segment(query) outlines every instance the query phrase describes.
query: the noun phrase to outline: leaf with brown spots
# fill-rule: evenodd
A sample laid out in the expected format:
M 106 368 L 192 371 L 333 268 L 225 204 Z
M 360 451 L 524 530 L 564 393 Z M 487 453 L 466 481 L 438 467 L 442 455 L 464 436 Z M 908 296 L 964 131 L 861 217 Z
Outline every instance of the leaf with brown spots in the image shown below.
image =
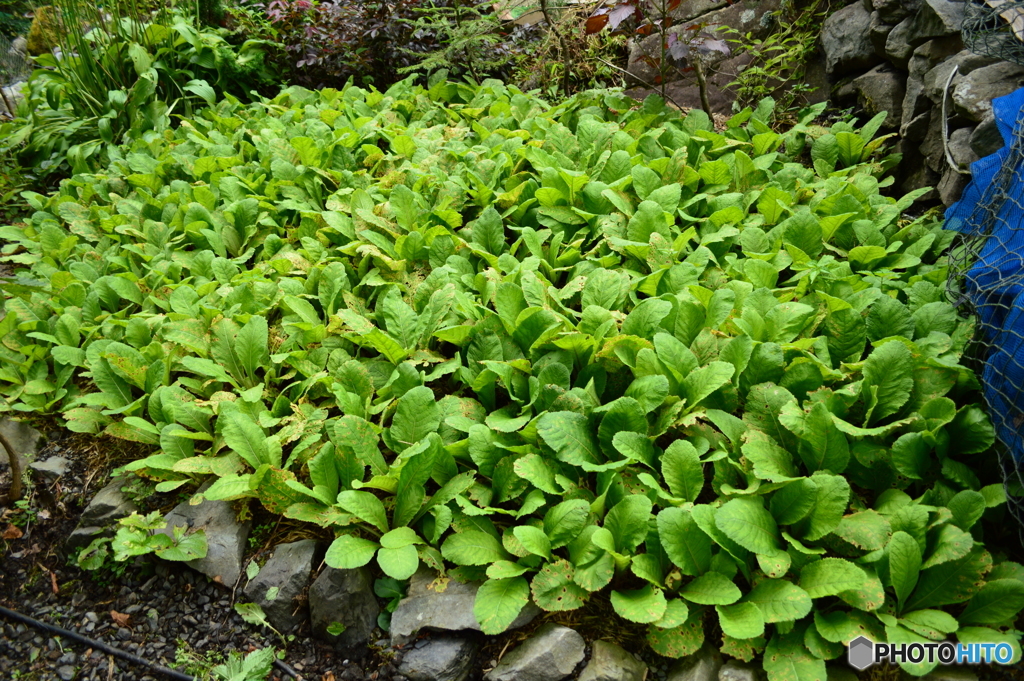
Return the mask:
M 765 639 L 761 637 L 749 639 L 737 639 L 723 634 L 723 642 L 720 650 L 723 654 L 749 663 L 759 653 L 764 649 L 765 643 Z
M 535 603 L 541 608 L 548 611 L 564 611 L 577 609 L 582 606 L 588 594 L 585 590 L 573 581 L 574 570 L 572 565 L 566 560 L 559 560 L 544 566 L 532 580 L 531 589 Z
M 966 601 L 983 586 L 985 574 L 992 568 L 992 556 L 985 550 L 976 546 L 968 555 L 960 559 L 924 570 L 916 587 L 905 607 L 908 612 L 916 610 Z
M 684 657 L 697 651 L 704 642 L 704 629 L 702 623 L 702 609 L 698 608 L 693 611 L 685 624 L 669 629 L 661 629 L 653 625 L 649 628 L 647 636 L 648 643 L 655 652 L 665 657 L 676 659 Z

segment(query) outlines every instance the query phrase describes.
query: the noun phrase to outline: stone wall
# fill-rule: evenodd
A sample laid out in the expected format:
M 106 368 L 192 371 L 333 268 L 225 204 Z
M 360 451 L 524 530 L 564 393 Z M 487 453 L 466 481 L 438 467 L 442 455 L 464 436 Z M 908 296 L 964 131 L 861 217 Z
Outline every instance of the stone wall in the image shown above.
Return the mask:
M 992 115 L 991 100 L 1024 86 L 1024 67 L 966 51 L 961 36 L 965 5 L 962 0 L 857 0 L 829 16 L 822 26 L 819 58 L 809 63 L 806 77 L 815 90 L 803 99 L 805 104 L 828 99 L 836 109 L 853 108 L 859 116 L 889 112 L 881 133 L 898 133 L 897 150 L 903 154 L 897 184 L 904 193 L 923 187 L 935 188 L 919 200 L 948 205 L 957 199 L 970 177 L 965 172 L 971 163 L 1003 146 Z M 669 32 L 681 32 L 698 23 L 713 29 L 723 25 L 760 38 L 777 28 L 772 13 L 779 9 L 781 0 L 683 0 L 672 13 L 676 24 Z M 708 79 L 711 104 L 716 113 L 730 114 L 734 97 L 727 85 L 749 61 L 749 54 L 735 54 L 712 62 Z M 633 46 L 629 69 L 638 82 L 653 83 L 658 71 L 642 57 L 658 54 L 657 36 L 651 36 Z M 684 108 L 701 106 L 693 76 L 685 72 L 673 74 L 679 80 L 669 85 L 669 96 Z M 947 102 L 950 155 L 957 168 L 949 166 L 943 141 L 942 101 L 953 65 L 958 71 L 949 84 Z M 651 91 L 640 87 L 633 92 L 641 97 Z
M 821 42 L 833 103 L 841 108 L 853 106 L 871 115 L 888 110 L 885 132 L 899 132 L 898 150 L 904 154 L 899 181 L 904 192 L 923 187 L 937 187 L 922 200 L 940 200 L 947 206 L 958 198 L 969 177 L 947 162 L 943 140 L 942 104 L 950 74 L 956 65 L 957 73 L 949 85 L 947 103 L 950 156 L 962 171 L 972 162 L 997 150 L 1003 145 L 992 116 L 991 101 L 1024 85 L 1024 67 L 965 51 L 959 30 L 964 18 L 964 2 L 946 0 L 862 0 L 831 14 L 822 27 Z

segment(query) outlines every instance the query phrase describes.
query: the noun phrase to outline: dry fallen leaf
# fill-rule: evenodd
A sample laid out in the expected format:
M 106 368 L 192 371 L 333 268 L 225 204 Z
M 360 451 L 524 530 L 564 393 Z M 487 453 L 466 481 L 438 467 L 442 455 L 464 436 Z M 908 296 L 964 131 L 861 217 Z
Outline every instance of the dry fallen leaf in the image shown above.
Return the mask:
M 117 624 L 121 627 L 129 627 L 129 623 L 130 615 L 111 610 L 110 615 L 116 624 Z
M 56 595 L 59 593 L 59 588 L 57 580 L 56 572 L 51 571 L 50 574 L 52 593 Z
M 5 540 L 14 540 L 19 539 L 24 535 L 21 529 L 12 524 L 9 524 L 0 537 Z

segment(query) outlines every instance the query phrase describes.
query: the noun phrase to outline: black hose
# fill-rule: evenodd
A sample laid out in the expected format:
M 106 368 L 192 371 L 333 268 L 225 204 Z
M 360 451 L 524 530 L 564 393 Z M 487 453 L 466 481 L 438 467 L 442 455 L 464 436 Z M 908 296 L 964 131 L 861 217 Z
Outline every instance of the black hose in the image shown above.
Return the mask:
M 194 677 L 159 665 L 127 652 L 110 646 L 102 642 L 91 639 L 71 631 L 35 619 L 0 606 L 0 614 L 8 618 L 49 632 L 91 647 L 107 654 L 112 655 L 163 674 L 168 677 L 177 681 L 200 681 Z
M 168 677 L 177 681 L 201 681 L 195 677 L 162 666 L 122 650 L 110 646 L 100 641 L 92 639 L 62 628 L 33 618 L 0 606 L 0 615 L 72 640 L 100 651 L 120 658 L 163 674 Z M 299 681 L 303 678 L 290 667 L 281 660 L 275 659 L 274 664 L 284 673 Z

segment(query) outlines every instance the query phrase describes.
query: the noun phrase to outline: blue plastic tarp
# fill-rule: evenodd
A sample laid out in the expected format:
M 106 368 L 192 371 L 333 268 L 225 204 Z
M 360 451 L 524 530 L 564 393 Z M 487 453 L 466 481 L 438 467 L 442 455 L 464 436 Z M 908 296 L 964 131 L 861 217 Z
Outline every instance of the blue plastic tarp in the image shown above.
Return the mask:
M 1005 144 L 999 151 L 971 164 L 972 179 L 958 202 L 947 208 L 945 228 L 985 239 L 976 259 L 965 275 L 965 293 L 975 308 L 986 345 L 990 348 L 982 378 L 984 393 L 999 436 L 1017 461 L 1024 459 L 1024 439 L 1019 431 L 1024 419 L 1024 152 L 1024 145 L 1014 139 L 1024 139 L 1024 87 L 1006 96 L 992 100 L 996 124 Z

